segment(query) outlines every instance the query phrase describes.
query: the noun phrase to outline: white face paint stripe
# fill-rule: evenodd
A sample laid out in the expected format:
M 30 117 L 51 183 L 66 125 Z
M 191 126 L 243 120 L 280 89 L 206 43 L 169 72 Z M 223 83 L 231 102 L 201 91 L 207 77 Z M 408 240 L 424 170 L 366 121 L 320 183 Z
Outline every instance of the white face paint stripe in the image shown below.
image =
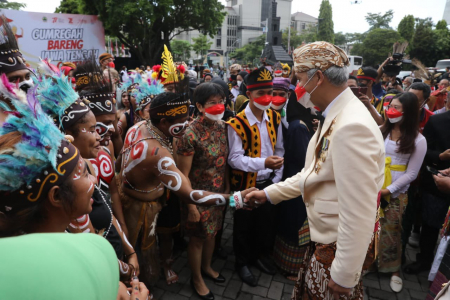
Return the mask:
M 149 237 L 152 236 L 154 236 L 156 232 L 156 227 L 157 221 L 159 214 L 160 213 L 156 214 L 155 218 L 150 227 L 151 229 L 149 233 Z
M 122 262 L 119 260 L 118 259 L 120 271 L 123 274 L 127 274 L 129 270 L 129 268 L 128 264 L 126 264 Z
M 94 186 L 94 185 L 91 181 L 90 186 L 87 192 L 89 195 L 89 193 L 92 189 Z
M 172 158 L 168 157 L 162 157 L 158 162 L 158 169 L 161 174 L 169 176 L 174 177 L 176 181 L 174 186 L 172 186 L 173 181 L 171 180 L 166 184 L 162 182 L 164 186 L 165 186 L 169 189 L 174 191 L 178 191 L 181 187 L 182 181 L 181 177 L 178 173 L 173 171 L 167 170 L 169 166 L 174 165 L 176 165 Z
M 190 195 L 191 200 L 195 202 L 200 204 L 212 199 L 217 199 L 216 204 L 217 206 L 221 206 L 226 204 L 226 200 L 222 195 L 218 194 L 214 194 L 207 196 L 204 197 L 197 200 L 194 198 L 194 194 L 197 193 L 201 196 L 203 196 L 204 191 L 199 190 L 195 190 L 191 192 Z

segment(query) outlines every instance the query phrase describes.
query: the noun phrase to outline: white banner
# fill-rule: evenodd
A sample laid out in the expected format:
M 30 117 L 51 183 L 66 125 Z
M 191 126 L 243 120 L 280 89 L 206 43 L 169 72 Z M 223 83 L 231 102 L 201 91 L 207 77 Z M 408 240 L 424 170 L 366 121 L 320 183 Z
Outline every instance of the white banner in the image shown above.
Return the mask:
M 28 63 L 35 69 L 40 58 L 48 58 L 53 64 L 58 65 L 63 62 L 69 61 L 74 62 L 79 62 L 92 55 L 97 58 L 101 53 L 105 52 L 105 40 L 104 29 L 101 21 L 99 21 L 97 16 L 89 15 L 63 14 L 40 13 L 1 9 L 1 11 L 6 17 L 15 35 L 18 42 L 20 51 Z

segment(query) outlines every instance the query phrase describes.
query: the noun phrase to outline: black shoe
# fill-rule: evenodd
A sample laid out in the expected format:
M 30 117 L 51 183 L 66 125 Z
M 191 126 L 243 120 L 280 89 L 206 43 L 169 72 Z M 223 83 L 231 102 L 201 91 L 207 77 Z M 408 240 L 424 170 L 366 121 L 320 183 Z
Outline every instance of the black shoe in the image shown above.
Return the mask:
M 226 281 L 225 277 L 224 277 L 219 273 L 220 274 L 216 277 L 215 278 L 213 277 L 209 274 L 208 274 L 202 270 L 201 271 L 202 276 L 208 278 L 212 280 L 216 283 L 224 283 Z
M 417 261 L 408 265 L 404 268 L 404 272 L 408 274 L 417 274 L 423 271 L 427 271 L 431 269 L 431 263 L 424 263 L 420 261 Z
M 227 260 L 225 259 L 227 259 L 227 251 L 223 248 L 221 247 L 219 248 L 214 251 L 214 255 L 221 259 Z
M 238 274 L 242 281 L 250 286 L 255 287 L 257 286 L 257 281 L 256 277 L 255 277 L 247 266 L 244 266 L 237 270 Z
M 204 295 L 200 295 L 197 291 L 194 285 L 192 278 L 191 277 L 190 283 L 191 287 L 195 293 L 200 299 L 205 300 L 213 300 L 215 299 L 214 295 L 210 290 L 208 294 Z
M 255 263 L 255 266 L 263 272 L 267 274 L 272 275 L 276 274 L 276 268 L 268 263 L 263 261 L 262 259 L 257 259 Z

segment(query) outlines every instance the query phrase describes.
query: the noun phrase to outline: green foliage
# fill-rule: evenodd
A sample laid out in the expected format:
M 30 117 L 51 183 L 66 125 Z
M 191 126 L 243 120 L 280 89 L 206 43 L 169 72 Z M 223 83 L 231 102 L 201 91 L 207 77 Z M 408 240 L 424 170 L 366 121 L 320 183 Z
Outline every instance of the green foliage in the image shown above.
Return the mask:
M 362 43 L 367 35 L 367 33 L 345 33 L 345 38 L 348 44 L 349 43 Z
M 363 56 L 363 43 L 354 43 L 352 46 L 351 51 L 350 49 L 350 54 L 353 55 L 359 56 Z M 364 60 L 364 64 L 366 64 L 365 62 Z
M 123 44 L 136 56 L 139 61 L 145 65 L 152 65 L 160 62 L 164 44 L 169 45 L 172 38 L 182 32 L 190 30 L 198 30 L 203 33 L 212 36 L 216 33 L 217 29 L 222 23 L 226 14 L 222 11 L 224 7 L 219 0 L 94 0 L 79 0 L 82 14 L 91 14 L 98 15 L 104 26 L 106 34 L 118 37 Z
M 296 48 L 301 45 L 302 45 L 303 42 L 308 43 L 313 42 L 317 40 L 317 27 L 313 25 L 310 24 L 309 26 L 300 33 L 296 30 L 291 28 L 291 35 L 290 46 Z M 282 35 L 282 44 L 286 46 L 287 48 L 288 42 L 288 29 L 284 29 Z
M 258 36 L 257 40 L 244 46 L 244 47 L 238 49 L 234 52 L 228 55 L 232 58 L 234 58 L 240 61 L 241 63 L 246 64 L 251 64 L 255 58 L 260 58 L 265 45 L 266 37 L 265 33 L 259 37 Z
M 437 59 L 437 57 L 433 57 L 435 51 L 434 50 L 435 42 L 433 36 L 433 32 L 432 28 L 433 24 L 430 17 L 425 19 L 416 19 L 415 33 L 411 44 L 410 57 L 419 59 L 421 62 L 427 66 L 434 66 Z
M 190 58 L 190 51 L 192 50 L 192 46 L 188 41 L 182 40 L 172 40 L 170 44 L 173 56 L 176 61 L 184 61 Z
M 26 5 L 25 3 L 15 2 L 11 2 L 3 1 L 5 2 L 0 2 L 0 9 L 8 9 L 17 10 L 21 10 L 21 9 L 26 7 Z
M 405 39 L 406 41 L 411 42 L 414 35 L 415 20 L 413 15 L 406 15 L 400 22 L 398 26 L 398 31 L 401 37 Z
M 365 18 L 368 23 L 370 26 L 370 30 L 376 29 L 379 28 L 390 29 L 389 23 L 392 21 L 393 15 L 394 13 L 392 9 L 383 14 L 379 13 L 368 13 L 366 17 Z
M 356 47 L 354 46 L 351 52 L 352 54 L 357 55 L 363 56 L 364 64 L 372 66 L 382 63 L 388 56 L 392 52 L 392 48 L 393 44 L 401 39 L 400 35 L 397 31 L 390 29 L 384 29 L 378 28 L 370 31 L 365 39 L 361 45 Z
M 329 1 L 330 0 L 322 0 L 322 1 L 319 12 L 319 22 L 318 26 L 319 26 L 317 38 L 317 40 L 322 41 L 326 41 L 334 44 L 334 24 L 332 18 L 332 7 Z
M 436 30 L 448 30 L 447 26 L 447 22 L 444 20 L 440 20 L 436 25 Z
M 59 13 L 76 14 L 82 14 L 82 13 L 79 0 L 61 0 L 61 1 L 60 5 L 56 8 L 55 13 Z
M 208 37 L 205 35 L 201 35 L 197 38 L 193 38 L 194 44 L 192 45 L 192 49 L 194 50 L 197 55 L 205 56 L 207 52 L 210 48 L 213 43 L 208 41 Z
M 348 40 L 347 42 L 347 37 L 344 33 L 340 32 L 336 33 L 335 34 L 335 42 L 334 40 L 335 45 L 339 45 L 338 46 L 347 44 Z

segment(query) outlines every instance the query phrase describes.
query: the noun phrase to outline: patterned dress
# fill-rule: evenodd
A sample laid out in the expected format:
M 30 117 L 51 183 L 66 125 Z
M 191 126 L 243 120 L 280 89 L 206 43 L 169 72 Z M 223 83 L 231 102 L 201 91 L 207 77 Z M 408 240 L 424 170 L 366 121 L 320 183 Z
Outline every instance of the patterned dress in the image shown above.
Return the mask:
M 204 190 L 216 193 L 225 193 L 225 173 L 227 165 L 228 149 L 226 125 L 223 121 L 215 122 L 210 121 L 201 117 L 192 122 L 183 137 L 177 141 L 177 155 L 193 156 L 192 166 L 189 174 L 189 178 L 193 189 L 198 190 Z M 188 207 L 183 202 L 182 207 L 182 222 L 185 232 L 189 236 L 193 236 L 201 238 L 212 238 L 216 235 L 217 231 L 221 229 L 223 216 L 223 206 L 215 207 L 205 207 L 197 206 L 200 216 L 200 221 L 195 223 L 187 221 L 188 213 Z

